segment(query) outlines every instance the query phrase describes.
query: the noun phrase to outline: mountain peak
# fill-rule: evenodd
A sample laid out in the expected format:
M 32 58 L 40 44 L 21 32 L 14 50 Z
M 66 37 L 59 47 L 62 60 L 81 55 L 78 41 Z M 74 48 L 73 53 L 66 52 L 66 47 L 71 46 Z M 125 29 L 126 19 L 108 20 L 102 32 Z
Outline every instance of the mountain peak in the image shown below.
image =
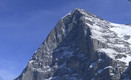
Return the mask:
M 72 11 L 78 11 L 82 12 L 86 10 L 79 8 L 77 8 Z
M 87 17 L 97 19 L 103 20 L 103 19 L 89 12 L 85 11 L 86 10 L 79 8 L 77 8 L 67 14 L 63 17 L 62 18 L 62 19 L 68 16 L 72 16 L 70 15 L 76 16 L 80 15 L 84 17 Z
M 90 15 L 91 13 L 88 12 L 83 9 L 79 8 L 77 8 L 72 11 L 73 13 L 78 12 L 80 14 L 86 15 Z M 93 14 L 92 13 L 92 15 L 93 15 Z
M 62 19 L 67 16 L 77 14 L 87 14 L 85 10 L 78 8 L 75 9 L 64 16 Z

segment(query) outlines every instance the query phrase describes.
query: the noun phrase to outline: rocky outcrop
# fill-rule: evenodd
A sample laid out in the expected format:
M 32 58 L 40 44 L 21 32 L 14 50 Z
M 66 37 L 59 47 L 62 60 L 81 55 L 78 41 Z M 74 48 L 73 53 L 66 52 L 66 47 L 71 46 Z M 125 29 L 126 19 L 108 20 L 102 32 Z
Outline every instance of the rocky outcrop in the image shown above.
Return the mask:
M 128 67 L 121 75 L 121 80 L 131 80 L 131 62 L 130 62 Z
M 114 25 L 111 25 L 110 22 L 104 20 L 96 16 L 81 9 L 75 9 L 60 20 L 55 27 L 50 33 L 46 39 L 37 51 L 36 51 L 26 67 L 18 78 L 14 79 L 17 80 L 120 80 L 121 76 L 121 73 L 124 72 L 125 68 L 127 67 L 126 63 L 121 61 L 120 59 L 124 57 L 127 58 L 126 54 L 121 54 L 126 51 L 130 52 L 129 47 L 129 46 L 124 47 L 114 46 L 117 45 L 128 45 L 128 43 L 123 40 L 119 38 L 115 32 L 110 30 Z M 128 38 L 130 38 L 129 35 Z

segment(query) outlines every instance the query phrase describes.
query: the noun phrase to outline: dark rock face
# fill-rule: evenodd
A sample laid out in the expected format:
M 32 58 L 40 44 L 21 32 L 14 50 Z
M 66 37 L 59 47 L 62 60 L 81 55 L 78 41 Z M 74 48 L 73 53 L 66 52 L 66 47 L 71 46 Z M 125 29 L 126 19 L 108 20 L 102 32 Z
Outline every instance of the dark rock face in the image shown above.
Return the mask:
M 119 80 L 123 78 L 122 76 L 121 78 L 121 73 L 123 73 L 126 67 L 127 67 L 124 62 L 115 59 L 119 59 L 127 56 L 118 53 L 120 53 L 128 50 L 124 50 L 129 48 L 129 46 L 120 49 L 116 47 L 113 47 L 107 44 L 115 44 L 119 42 L 121 42 L 121 44 L 129 44 L 121 40 L 117 40 L 117 34 L 109 29 L 109 28 L 113 27 L 110 23 L 104 20 L 103 20 L 96 16 L 81 9 L 75 9 L 59 21 L 56 26 L 50 33 L 46 39 L 40 47 L 35 53 L 29 62 L 27 66 L 23 71 L 21 75 L 17 78 L 14 80 Z M 106 35 L 99 36 L 94 34 L 96 34 L 94 30 L 99 30 L 98 29 Z M 111 42 L 110 38 L 114 38 L 115 43 Z M 129 75 L 131 74 L 130 70 L 129 72 L 128 71 Z M 126 40 L 128 36 L 126 36 Z M 110 34 L 105 34 L 108 33 Z M 130 69 L 130 64 L 129 67 Z
M 125 71 L 125 73 L 124 71 L 121 75 L 121 80 L 131 80 L 131 62 L 130 62 L 128 67 Z

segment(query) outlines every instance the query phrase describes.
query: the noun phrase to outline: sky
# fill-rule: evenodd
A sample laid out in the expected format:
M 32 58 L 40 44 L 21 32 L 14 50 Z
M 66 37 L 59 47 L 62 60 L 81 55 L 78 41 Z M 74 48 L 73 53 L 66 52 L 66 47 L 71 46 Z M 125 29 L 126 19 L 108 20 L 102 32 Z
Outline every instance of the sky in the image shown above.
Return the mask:
M 55 26 L 60 19 L 69 12 L 75 9 L 76 8 L 81 8 L 98 16 L 104 19 L 114 23 L 125 24 L 131 24 L 131 3 L 127 0 L 0 0 L 0 77 L 4 79 L 5 80 L 12 80 L 18 76 L 23 70 L 34 53 L 39 47 L 45 39 L 49 33 Z

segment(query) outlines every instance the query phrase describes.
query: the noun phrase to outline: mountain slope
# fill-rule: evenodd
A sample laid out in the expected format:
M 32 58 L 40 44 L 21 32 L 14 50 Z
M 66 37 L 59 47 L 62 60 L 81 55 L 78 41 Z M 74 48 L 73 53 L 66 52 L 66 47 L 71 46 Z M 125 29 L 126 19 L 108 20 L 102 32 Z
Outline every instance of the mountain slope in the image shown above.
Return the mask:
M 127 77 L 122 77 L 122 76 L 127 73 L 125 72 L 131 58 L 131 49 L 130 51 L 131 44 L 130 37 L 131 35 L 129 29 L 131 28 L 129 25 L 125 25 L 115 24 L 104 20 L 92 14 L 87 12 L 82 9 L 76 9 L 69 13 L 60 20 L 55 27 L 50 33 L 46 39 L 40 47 L 35 53 L 32 58 L 29 62 L 27 66 L 23 71 L 21 75 L 17 78 L 14 80 L 115 80 L 124 79 Z

